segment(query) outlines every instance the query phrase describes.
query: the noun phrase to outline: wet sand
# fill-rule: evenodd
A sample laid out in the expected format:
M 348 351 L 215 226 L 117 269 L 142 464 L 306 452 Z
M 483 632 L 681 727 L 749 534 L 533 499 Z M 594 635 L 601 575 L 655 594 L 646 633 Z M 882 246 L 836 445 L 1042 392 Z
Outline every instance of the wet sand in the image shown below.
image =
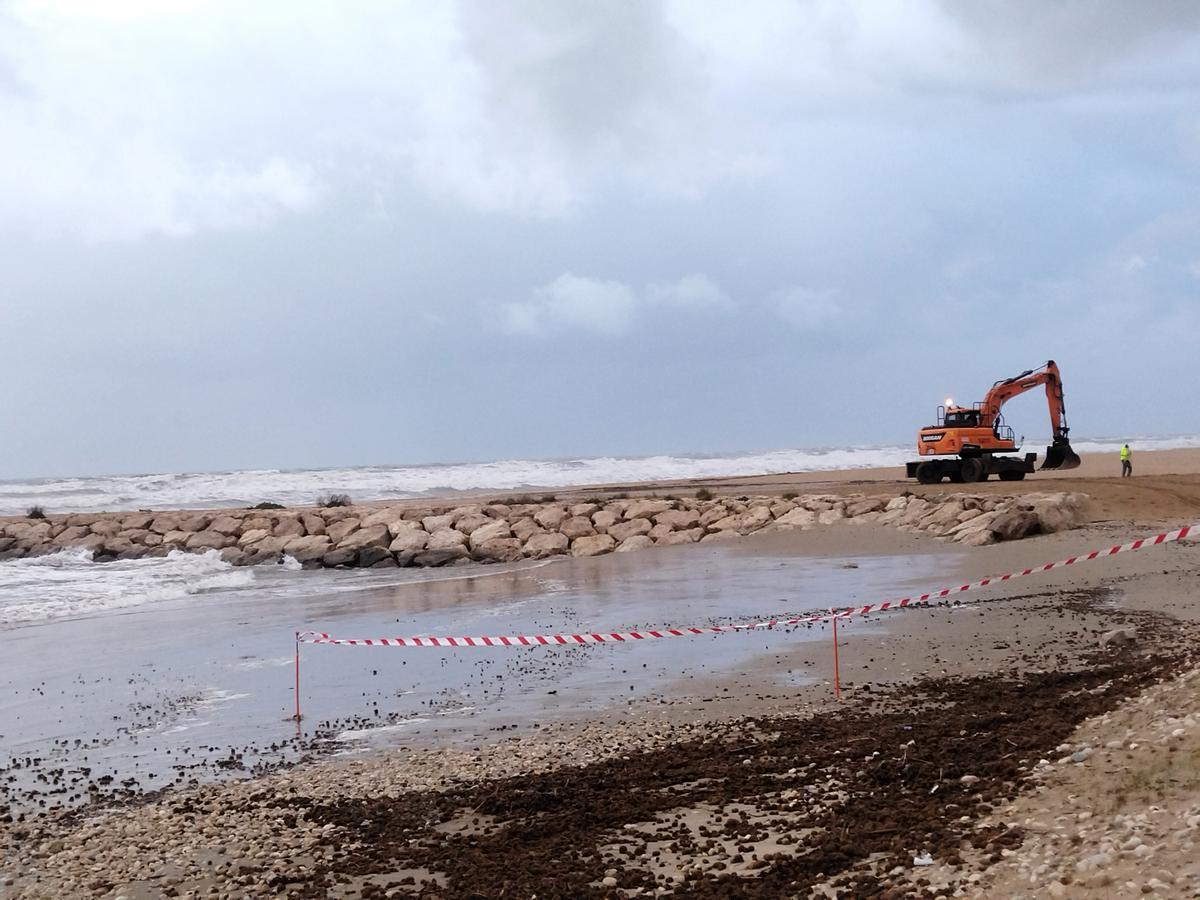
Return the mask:
M 169 786 L 258 773 L 316 754 L 357 753 L 368 747 L 420 746 L 545 725 L 653 702 L 676 702 L 715 680 L 755 669 L 758 657 L 777 657 L 817 634 L 804 628 L 706 636 L 613 647 L 448 650 L 301 645 L 301 727 L 289 722 L 295 703 L 292 634 L 311 628 L 346 637 L 502 635 L 709 625 L 777 618 L 873 598 L 925 572 L 925 584 L 939 571 L 933 556 L 873 553 L 852 563 L 800 548 L 794 540 L 662 549 L 651 562 L 644 554 L 451 570 L 315 573 L 266 570 L 253 590 L 226 590 L 92 617 L 52 621 L 7 631 L 4 689 L 0 797 L 17 813 L 130 799 Z M 812 678 L 799 662 L 783 679 L 797 685 Z M 302 582 L 309 590 L 299 595 L 281 589 Z

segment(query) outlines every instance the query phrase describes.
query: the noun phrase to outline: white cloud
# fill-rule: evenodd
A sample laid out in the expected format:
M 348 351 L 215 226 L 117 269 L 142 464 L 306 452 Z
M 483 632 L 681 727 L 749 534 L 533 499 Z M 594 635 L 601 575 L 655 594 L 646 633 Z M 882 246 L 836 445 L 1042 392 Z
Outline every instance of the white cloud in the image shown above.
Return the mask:
M 605 336 L 616 336 L 628 331 L 636 315 L 637 299 L 633 291 L 624 283 L 588 278 L 566 273 L 544 286 L 536 289 L 532 298 L 525 302 L 505 304 L 502 308 L 502 328 L 510 333 L 541 336 L 564 330 L 577 330 Z
M 696 273 L 684 277 L 673 283 L 654 283 L 647 286 L 646 297 L 649 302 L 667 307 L 683 309 L 708 309 L 723 310 L 732 308 L 733 302 L 722 288 L 708 276 Z
M 783 319 L 797 329 L 805 331 L 819 330 L 832 323 L 842 316 L 842 310 L 830 291 L 818 291 L 802 287 L 791 287 L 773 292 L 767 300 Z

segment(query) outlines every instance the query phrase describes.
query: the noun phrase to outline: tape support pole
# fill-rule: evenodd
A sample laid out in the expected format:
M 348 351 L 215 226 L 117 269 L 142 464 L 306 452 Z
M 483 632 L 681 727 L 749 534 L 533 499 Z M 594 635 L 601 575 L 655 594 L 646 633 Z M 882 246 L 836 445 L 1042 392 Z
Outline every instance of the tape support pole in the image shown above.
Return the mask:
M 960 594 L 1069 566 L 1178 541 L 1195 532 L 1200 534 L 1200 522 L 1182 528 L 1010 573 L 900 599 L 832 610 L 826 613 L 732 625 L 676 628 L 622 632 L 604 632 L 569 634 L 463 637 L 335 638 L 324 632 L 304 631 L 296 634 L 297 643 L 361 646 L 410 647 L 497 647 L 576 646 L 586 644 L 621 643 L 797 625 L 805 625 L 905 607 L 954 597 Z M 298 652 L 297 648 L 296 676 L 298 697 Z

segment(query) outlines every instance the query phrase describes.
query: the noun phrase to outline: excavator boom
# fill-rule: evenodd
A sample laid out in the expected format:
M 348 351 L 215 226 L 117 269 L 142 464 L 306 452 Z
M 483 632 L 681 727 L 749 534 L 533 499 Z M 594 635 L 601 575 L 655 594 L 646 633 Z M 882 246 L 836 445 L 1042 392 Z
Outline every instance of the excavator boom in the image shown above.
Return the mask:
M 1041 385 L 1045 386 L 1052 432 L 1052 443 L 1047 448 L 1041 469 L 1071 469 L 1079 466 L 1081 461 L 1070 445 L 1069 440 L 1061 375 L 1055 362 L 1051 360 L 1038 370 L 1028 370 L 1015 377 L 996 382 L 986 396 L 981 406 L 981 416 L 984 424 L 991 426 L 999 419 L 1001 409 L 1008 400 Z

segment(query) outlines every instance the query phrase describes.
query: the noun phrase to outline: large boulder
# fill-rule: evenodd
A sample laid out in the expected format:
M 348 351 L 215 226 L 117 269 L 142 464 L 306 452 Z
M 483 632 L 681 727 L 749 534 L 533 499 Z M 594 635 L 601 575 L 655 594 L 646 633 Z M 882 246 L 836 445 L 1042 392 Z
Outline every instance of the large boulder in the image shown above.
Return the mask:
M 534 520 L 541 526 L 548 530 L 557 530 L 564 520 L 568 518 L 568 514 L 565 509 L 555 506 L 550 506 L 540 510 L 533 515 Z
M 525 517 L 516 521 L 512 524 L 511 529 L 513 536 L 523 543 L 527 542 L 533 535 L 544 532 L 542 528 L 532 517 Z
M 817 524 L 817 514 L 802 506 L 797 507 L 777 519 L 775 523 L 780 529 L 810 528 Z
M 294 515 L 281 516 L 272 531 L 273 535 L 277 537 L 298 536 L 302 536 L 306 533 L 303 523 L 298 516 Z
M 281 537 L 267 536 L 255 542 L 247 544 L 242 548 L 249 552 L 277 558 L 287 543 L 296 537 Z
M 700 523 L 700 514 L 694 509 L 686 510 L 667 510 L 659 513 L 653 517 L 655 524 L 668 526 L 673 530 L 685 530 L 697 527 Z
M 658 543 L 667 546 L 699 542 L 704 535 L 704 530 L 701 526 L 692 529 L 681 531 L 675 531 L 659 539 Z
M 997 514 L 990 524 L 990 529 L 998 541 L 1018 540 L 1032 534 L 1040 533 L 1041 522 L 1037 514 L 1030 510 L 1018 508 L 1014 508 Z
M 570 542 L 566 535 L 558 532 L 548 532 L 532 535 L 524 545 L 523 551 L 526 556 L 538 559 L 568 553 Z
M 655 524 L 649 533 L 649 537 L 656 542 L 660 541 L 667 536 L 673 533 L 674 530 L 669 523 Z
M 388 547 L 389 551 L 397 555 L 410 554 L 414 555 L 427 547 L 430 537 L 424 530 L 408 530 L 394 538 Z
M 339 548 L 326 553 L 322 559 L 322 565 L 328 568 L 332 568 L 352 566 L 356 562 L 358 551 L 353 549 L 345 549 Z
M 845 519 L 845 514 L 842 508 L 838 506 L 834 506 L 829 509 L 821 511 L 817 515 L 818 524 L 823 525 L 831 525 L 836 523 Z
M 80 525 L 75 526 L 70 526 L 56 536 L 53 542 L 56 546 L 64 547 L 71 546 L 88 536 L 91 532 L 88 526 Z
M 620 542 L 614 551 L 619 553 L 628 552 L 639 550 L 654 546 L 654 541 L 646 534 L 633 535 Z
M 591 516 L 591 520 L 596 529 L 602 532 L 608 530 L 614 525 L 621 521 L 622 516 L 618 511 L 607 509 L 602 509 Z
M 337 544 L 338 549 L 352 549 L 359 550 L 369 547 L 380 547 L 387 548 L 392 539 L 386 525 L 378 524 L 366 528 L 362 528 L 350 534 Z
M 256 543 L 270 536 L 270 531 L 263 529 L 254 529 L 245 531 L 238 540 L 238 545 L 244 547 Z
M 335 546 L 340 544 L 343 540 L 359 528 L 359 519 L 355 517 L 348 517 L 327 525 L 324 532 Z
M 754 506 L 739 517 L 739 521 L 736 527 L 739 533 L 745 535 L 761 529 L 773 521 L 769 507 L 763 506 Z
M 470 548 L 474 551 L 481 545 L 494 540 L 511 538 L 512 534 L 511 528 L 507 522 L 503 520 L 491 519 L 488 523 L 470 532 L 468 543 Z
M 632 537 L 648 535 L 653 527 L 649 519 L 638 517 L 622 523 L 615 524 L 608 528 L 608 533 L 619 543 L 623 543 Z
M 441 515 L 433 515 L 425 517 L 421 520 L 424 529 L 431 534 L 435 532 L 443 529 L 452 527 L 455 517 L 451 514 L 443 514 Z
M 392 538 L 396 538 L 405 533 L 418 532 L 426 532 L 420 521 L 408 519 L 394 519 L 386 523 Z
M 426 545 L 428 550 L 434 551 L 451 549 L 462 550 L 461 555 L 466 555 L 467 536 L 455 529 L 446 527 L 431 534 Z
M 490 504 L 485 506 L 481 509 L 482 514 L 486 515 L 494 519 L 507 519 L 511 513 L 511 506 L 504 504 Z
M 92 533 L 105 537 L 112 537 L 118 534 L 122 530 L 122 526 L 118 520 L 110 519 L 104 519 L 93 523 L 90 529 Z M 47 533 L 52 526 L 47 525 Z
M 612 552 L 616 546 L 616 541 L 610 534 L 597 535 L 593 534 L 579 537 L 573 540 L 571 544 L 571 556 L 576 557 L 592 557 Z
M 192 534 L 186 539 L 185 547 L 190 550 L 211 549 L 222 549 L 236 543 L 235 538 L 213 531 L 206 530 Z
M 565 520 L 560 526 L 559 531 L 573 541 L 577 539 L 595 535 L 596 531 L 589 517 L 584 515 L 578 515 Z
M 209 525 L 208 530 L 213 531 L 228 536 L 233 536 L 238 534 L 243 529 L 242 520 L 228 515 L 216 517 Z
M 882 498 L 868 498 L 848 504 L 845 511 L 846 516 L 851 518 L 870 513 L 883 511 L 886 503 Z
M 634 500 L 625 511 L 625 519 L 645 518 L 649 519 L 674 507 L 674 501 L 652 499 Z
M 179 525 L 179 530 L 194 533 L 203 531 L 207 529 L 208 525 L 212 520 L 212 516 L 201 514 L 196 514 L 183 518 Z M 98 522 L 93 525 L 93 531 L 97 531 L 95 525 L 101 524 Z
M 707 527 L 718 521 L 722 520 L 730 515 L 730 509 L 723 503 L 715 503 L 700 514 L 700 525 Z
M 589 518 L 600 509 L 599 504 L 591 502 L 584 502 L 575 504 L 569 507 L 572 516 L 580 516 Z
M 330 539 L 325 535 L 319 536 L 299 536 L 291 538 L 284 546 L 282 552 L 302 563 L 320 560 L 333 549 Z
M 155 516 L 150 513 L 138 513 L 131 515 L 124 516 L 121 522 L 123 530 L 149 530 Z
M 150 530 L 161 535 L 165 535 L 172 531 L 179 530 L 180 524 L 180 518 L 170 515 L 158 515 L 151 521 Z
M 361 547 L 357 552 L 357 565 L 361 568 L 372 568 L 395 567 L 397 564 L 396 560 L 386 547 L 376 546 Z
M 477 543 L 472 542 L 471 549 L 473 558 L 481 562 L 508 562 L 521 559 L 524 555 L 521 543 L 514 537 L 499 537 L 490 539 Z
M 493 518 L 485 515 L 480 512 L 466 514 L 456 520 L 453 527 L 464 534 L 468 535 L 477 529 L 482 527 L 495 521 Z
M 365 528 L 380 524 L 389 525 L 394 521 L 398 521 L 403 519 L 403 510 L 393 507 L 388 507 L 376 511 L 361 518 L 360 527 Z
M 466 546 L 461 544 L 453 547 L 435 548 L 431 547 L 417 554 L 412 561 L 412 565 L 427 567 L 443 566 L 469 557 Z
M 326 535 L 326 521 L 320 516 L 313 513 L 305 513 L 300 517 L 303 524 L 308 535 L 315 536 Z M 248 528 L 250 523 L 246 523 L 243 527 Z

